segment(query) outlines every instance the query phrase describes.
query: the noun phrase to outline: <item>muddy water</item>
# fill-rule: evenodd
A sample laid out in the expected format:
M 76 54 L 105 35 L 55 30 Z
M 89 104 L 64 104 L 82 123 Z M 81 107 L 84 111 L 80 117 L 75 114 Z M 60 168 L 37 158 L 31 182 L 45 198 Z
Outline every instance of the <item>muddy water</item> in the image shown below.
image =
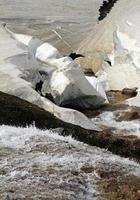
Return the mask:
M 8 25 L 16 31 L 19 32 L 31 34 L 37 36 L 46 41 L 50 42 L 62 51 L 66 53 L 71 51 L 71 49 L 75 49 L 78 45 L 81 40 L 86 36 L 97 22 L 99 14 L 98 10 L 104 0 L 85 0 L 87 1 L 79 0 L 72 1 L 70 0 L 40 0 L 42 1 L 36 0 L 1 0 L 0 5 L 0 20 L 8 23 Z M 71 48 L 56 35 L 53 30 L 55 30 L 70 44 Z

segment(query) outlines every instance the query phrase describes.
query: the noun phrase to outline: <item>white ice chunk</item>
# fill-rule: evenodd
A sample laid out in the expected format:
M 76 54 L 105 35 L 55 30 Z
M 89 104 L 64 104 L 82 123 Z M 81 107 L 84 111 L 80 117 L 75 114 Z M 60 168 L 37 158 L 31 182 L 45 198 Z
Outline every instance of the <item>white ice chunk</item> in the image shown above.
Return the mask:
M 90 119 L 89 119 L 83 114 L 75 110 L 64 108 L 62 108 L 56 105 L 47 99 L 43 97 L 42 97 L 34 90 L 33 79 L 30 83 L 27 79 L 27 74 L 29 77 L 34 75 L 35 70 L 40 70 L 48 67 L 44 65 L 39 65 L 35 66 L 28 63 L 28 56 L 26 56 L 27 62 L 23 62 L 24 57 L 20 56 L 25 54 L 25 50 L 21 50 L 20 48 L 15 45 L 18 43 L 11 38 L 9 36 L 1 26 L 0 31 L 0 47 L 1 45 L 0 52 L 0 91 L 16 96 L 20 98 L 28 101 L 52 113 L 56 116 L 62 120 L 82 127 L 87 129 L 100 130 L 97 126 L 92 123 Z M 24 80 L 22 77 L 24 77 L 25 76 Z M 21 60 L 18 58 L 22 58 Z

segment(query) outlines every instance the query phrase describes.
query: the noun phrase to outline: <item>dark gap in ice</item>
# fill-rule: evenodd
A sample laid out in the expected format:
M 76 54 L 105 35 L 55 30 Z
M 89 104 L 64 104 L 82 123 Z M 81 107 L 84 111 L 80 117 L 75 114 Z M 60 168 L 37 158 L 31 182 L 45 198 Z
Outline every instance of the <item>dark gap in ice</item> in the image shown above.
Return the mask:
M 35 90 L 40 93 L 41 93 L 42 85 L 43 85 L 43 81 L 39 80 L 41 81 L 37 83 L 35 87 Z
M 71 53 L 70 52 L 69 57 L 70 57 L 74 60 L 77 58 L 82 57 L 86 57 L 84 55 L 75 53 L 75 52 Z
M 119 0 L 104 0 L 102 5 L 99 10 L 99 15 L 98 20 L 100 21 L 104 19 L 114 6 L 114 4 Z

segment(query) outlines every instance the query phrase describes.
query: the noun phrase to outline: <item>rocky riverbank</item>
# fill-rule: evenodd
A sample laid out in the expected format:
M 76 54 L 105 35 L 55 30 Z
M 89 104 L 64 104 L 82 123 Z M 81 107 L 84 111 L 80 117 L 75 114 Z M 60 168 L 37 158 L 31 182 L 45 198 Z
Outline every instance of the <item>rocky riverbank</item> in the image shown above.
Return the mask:
M 52 114 L 39 107 L 28 102 L 17 97 L 7 94 L 0 92 L 0 125 L 4 125 L 2 124 L 8 125 L 24 127 L 32 125 L 35 125 L 37 128 L 42 129 L 48 129 L 63 128 L 60 130 L 66 132 L 69 134 L 73 132 L 76 134 L 76 132 L 84 132 L 84 129 L 80 128 L 80 127 L 69 124 L 58 119 Z
M 10 125 L 15 126 L 21 126 L 25 127 L 30 125 L 34 125 L 38 128 L 43 129 L 56 129 L 63 135 L 72 135 L 76 139 L 85 143 L 107 149 L 111 151 L 116 154 L 122 155 L 122 156 L 134 158 L 140 161 L 140 138 L 135 135 L 128 135 L 127 133 L 123 134 L 123 131 L 115 130 L 111 127 L 103 126 L 101 121 L 101 124 L 103 131 L 98 132 L 96 131 L 84 129 L 78 126 L 67 123 L 62 121 L 58 119 L 48 112 L 28 102 L 13 96 L 0 92 L 0 124 Z M 117 116 L 118 121 L 123 115 L 123 119 L 126 118 L 127 120 L 130 115 L 129 120 L 132 120 L 139 116 L 139 111 L 134 112 L 133 108 L 127 115 L 128 106 L 123 105 L 119 104 L 112 104 L 112 105 L 104 107 L 94 111 L 86 111 L 86 115 L 91 118 L 92 117 L 96 118 L 102 112 L 111 111 L 116 110 L 121 116 L 119 117 Z M 122 112 L 124 113 L 117 111 L 121 107 L 127 109 Z

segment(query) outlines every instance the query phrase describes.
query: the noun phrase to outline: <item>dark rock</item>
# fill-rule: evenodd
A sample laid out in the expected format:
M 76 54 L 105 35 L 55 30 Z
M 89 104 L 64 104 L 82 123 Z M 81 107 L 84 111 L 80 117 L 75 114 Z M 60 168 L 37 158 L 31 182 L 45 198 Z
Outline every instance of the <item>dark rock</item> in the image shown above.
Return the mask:
M 99 16 L 98 20 L 100 21 L 104 19 L 114 6 L 114 4 L 119 0 L 107 0 L 109 1 L 105 0 L 104 0 L 102 5 L 99 10 Z
M 82 171 L 86 173 L 92 173 L 94 171 L 94 167 L 92 166 L 83 166 L 79 169 Z
M 139 138 L 136 136 L 126 136 L 122 134 L 117 134 L 113 133 L 110 129 L 106 129 L 105 131 L 99 132 L 87 131 L 80 133 L 81 132 L 74 133 L 73 131 L 71 135 L 76 139 L 83 142 L 93 146 L 98 146 L 98 147 L 107 149 L 112 152 L 116 154 L 121 155 L 125 157 L 135 158 L 140 161 L 140 138 Z M 63 135 L 68 135 L 66 131 Z
M 122 90 L 122 94 L 126 95 L 130 97 L 135 97 L 137 94 L 137 87 L 133 88 L 132 89 L 130 88 L 125 88 Z
M 41 81 L 37 83 L 35 87 L 35 90 L 41 94 L 42 84 L 43 86 L 43 81 L 39 80 Z
M 132 92 L 126 92 L 129 91 L 133 91 L 130 89 L 125 89 L 122 91 L 114 91 L 112 90 L 107 92 L 107 96 L 109 101 L 111 104 L 118 103 L 125 101 L 127 99 L 132 97 Z M 134 96 L 134 93 L 133 94 Z
M 37 128 L 44 129 L 54 129 L 59 127 L 61 128 L 62 127 L 64 131 L 70 134 L 73 132 L 75 133 L 79 131 L 79 133 L 85 132 L 88 131 L 80 127 L 64 122 L 57 118 L 52 114 L 39 107 L 28 102 L 17 97 L 7 94 L 0 92 L 0 125 L 4 124 L 7 125 L 20 126 L 25 127 L 25 126 L 34 124 Z
M 105 148 L 117 154 L 128 157 L 132 157 L 137 159 L 140 160 L 140 138 L 136 137 L 136 136 L 132 138 L 132 137 L 120 135 L 118 134 L 113 134 L 109 129 L 101 132 L 99 132 L 92 130 L 88 130 L 75 125 L 64 122 L 57 118 L 52 114 L 24 100 L 20 99 L 17 97 L 6 94 L 2 92 L 0 92 L 0 125 L 6 124 L 4 125 L 20 126 L 25 127 L 34 124 L 37 128 L 44 129 L 51 129 L 62 128 L 61 134 L 65 136 L 66 135 L 70 135 L 76 139 L 87 144 L 97 146 L 103 148 Z
M 115 117 L 115 120 L 118 121 L 128 121 L 140 119 L 140 117 L 139 113 L 136 109 L 132 109 L 129 111 L 120 111 L 116 113 L 114 113 Z
M 93 71 L 86 71 L 84 72 L 86 76 L 93 77 L 93 76 L 97 78 L 97 77 Z

